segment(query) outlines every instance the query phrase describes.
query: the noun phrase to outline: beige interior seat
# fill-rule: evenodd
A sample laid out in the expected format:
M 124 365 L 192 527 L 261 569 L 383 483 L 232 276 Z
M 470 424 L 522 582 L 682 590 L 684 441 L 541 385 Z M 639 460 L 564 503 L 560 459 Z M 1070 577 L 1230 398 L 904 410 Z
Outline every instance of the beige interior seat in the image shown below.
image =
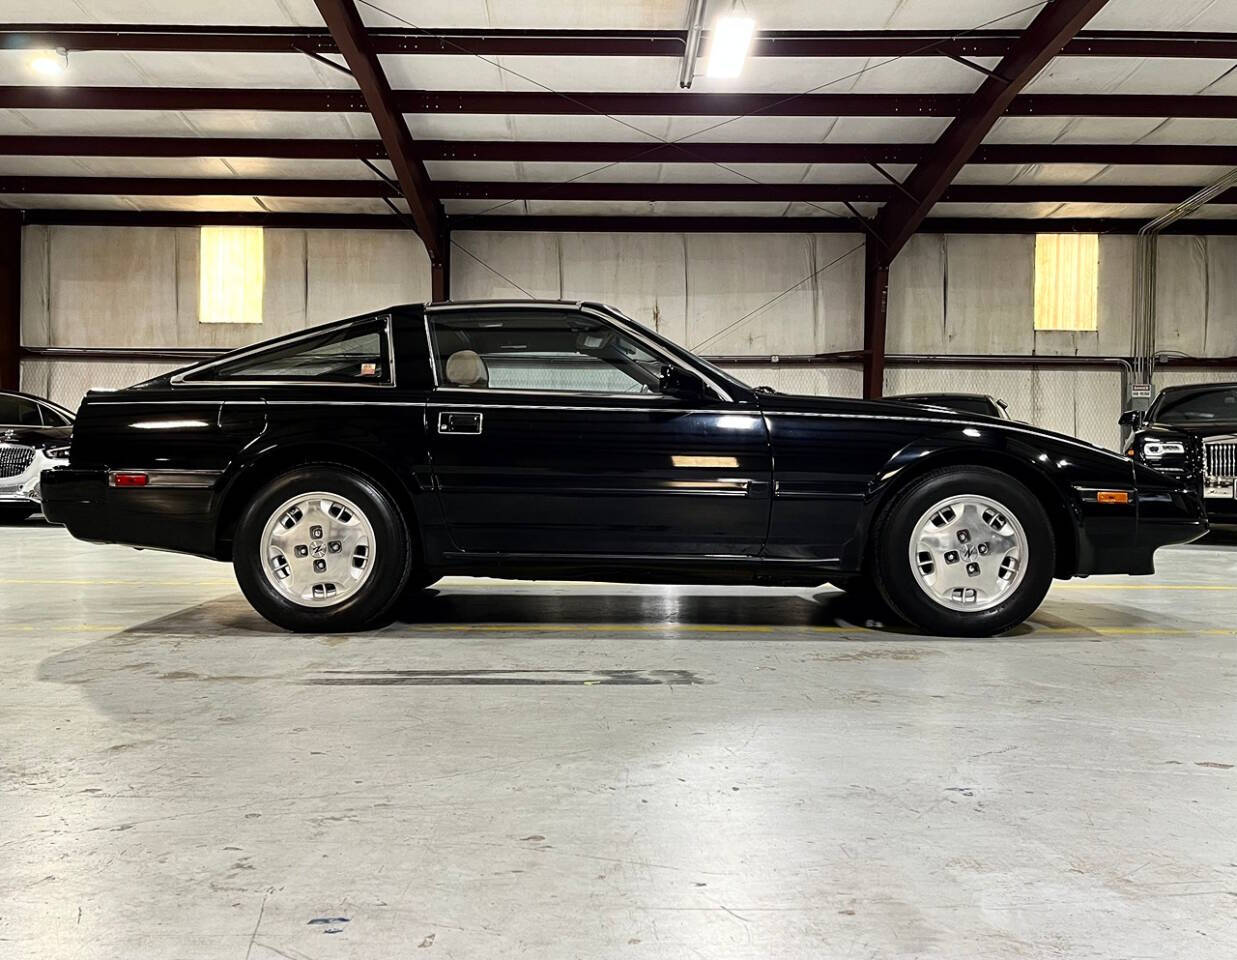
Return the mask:
M 445 377 L 449 384 L 453 386 L 483 388 L 488 387 L 488 370 L 482 357 L 475 351 L 467 349 L 456 351 L 450 355 L 445 366 Z

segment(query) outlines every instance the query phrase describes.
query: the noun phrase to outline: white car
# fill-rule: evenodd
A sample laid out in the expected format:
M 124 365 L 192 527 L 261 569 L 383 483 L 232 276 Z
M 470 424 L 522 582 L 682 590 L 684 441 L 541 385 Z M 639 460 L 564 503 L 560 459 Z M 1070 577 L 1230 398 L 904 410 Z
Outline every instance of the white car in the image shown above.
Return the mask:
M 67 462 L 73 429 L 74 415 L 69 411 L 47 400 L 14 391 L 0 391 L 0 520 L 13 523 L 22 520 L 41 510 L 40 479 L 42 471 Z

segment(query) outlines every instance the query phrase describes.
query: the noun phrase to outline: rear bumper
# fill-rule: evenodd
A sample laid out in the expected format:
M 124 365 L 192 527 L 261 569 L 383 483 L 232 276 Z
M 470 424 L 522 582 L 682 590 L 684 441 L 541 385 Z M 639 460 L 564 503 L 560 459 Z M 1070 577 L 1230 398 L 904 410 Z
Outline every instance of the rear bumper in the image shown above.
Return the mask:
M 42 476 L 43 514 L 49 522 L 65 526 L 75 538 L 95 542 L 112 543 L 189 553 L 213 558 L 215 554 L 214 529 L 215 496 L 213 486 L 153 486 L 134 488 L 110 487 L 107 470 L 61 468 L 44 472 Z

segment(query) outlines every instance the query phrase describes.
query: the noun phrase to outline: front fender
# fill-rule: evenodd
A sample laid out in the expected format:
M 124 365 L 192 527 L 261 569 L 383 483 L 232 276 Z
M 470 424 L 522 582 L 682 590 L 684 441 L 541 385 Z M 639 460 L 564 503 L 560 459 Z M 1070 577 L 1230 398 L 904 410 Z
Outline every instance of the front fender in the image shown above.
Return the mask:
M 1045 507 L 1057 542 L 1057 577 L 1084 575 L 1112 566 L 1125 550 L 1132 548 L 1137 538 L 1138 512 L 1134 467 L 1125 458 L 1068 438 L 996 424 L 951 424 L 913 440 L 894 452 L 874 477 L 865 496 L 859 529 L 871 529 L 880 513 L 899 492 L 919 477 L 945 467 L 982 466 L 1003 471 L 1026 485 Z M 1128 504 L 1100 503 L 1095 493 L 1100 490 L 1124 491 L 1130 495 Z M 862 538 L 856 537 L 854 544 L 862 547 Z

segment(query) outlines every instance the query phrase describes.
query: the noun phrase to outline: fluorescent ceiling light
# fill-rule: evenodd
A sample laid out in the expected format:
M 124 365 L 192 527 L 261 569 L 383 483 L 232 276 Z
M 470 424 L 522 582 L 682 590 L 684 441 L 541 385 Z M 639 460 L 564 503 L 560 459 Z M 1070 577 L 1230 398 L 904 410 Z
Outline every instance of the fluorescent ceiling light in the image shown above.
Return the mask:
M 751 18 L 732 15 L 726 15 L 719 18 L 712 32 L 711 43 L 706 70 L 706 75 L 711 78 L 737 78 L 740 74 L 750 46 L 754 32 L 754 22 Z
M 30 60 L 30 67 L 35 72 L 48 77 L 58 77 L 64 74 L 68 68 L 68 57 L 67 50 L 61 48 L 54 51 L 40 51 Z

